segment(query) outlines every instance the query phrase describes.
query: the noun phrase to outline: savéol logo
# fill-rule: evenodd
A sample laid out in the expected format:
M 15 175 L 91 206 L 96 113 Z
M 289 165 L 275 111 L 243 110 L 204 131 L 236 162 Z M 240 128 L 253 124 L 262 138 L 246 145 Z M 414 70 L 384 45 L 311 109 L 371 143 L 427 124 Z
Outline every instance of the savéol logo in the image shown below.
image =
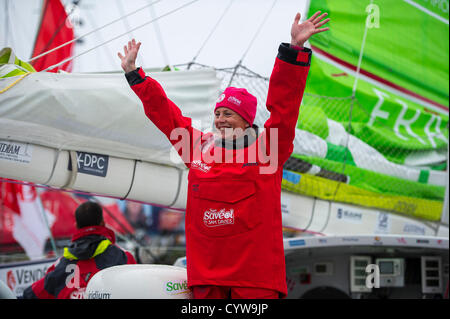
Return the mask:
M 191 292 L 188 289 L 187 281 L 185 280 L 181 282 L 174 282 L 170 281 L 166 282 L 165 289 L 165 291 L 171 294 L 176 294 L 187 293 Z
M 194 160 L 191 165 L 191 168 L 196 169 L 198 169 L 206 173 L 207 172 L 211 169 L 211 166 L 208 165 L 204 163 L 200 160 Z
M 234 209 L 231 209 L 227 211 L 226 209 L 222 209 L 218 211 L 217 209 L 209 209 L 204 212 L 203 220 L 205 225 L 208 227 L 213 227 L 225 225 L 229 225 L 234 224 Z

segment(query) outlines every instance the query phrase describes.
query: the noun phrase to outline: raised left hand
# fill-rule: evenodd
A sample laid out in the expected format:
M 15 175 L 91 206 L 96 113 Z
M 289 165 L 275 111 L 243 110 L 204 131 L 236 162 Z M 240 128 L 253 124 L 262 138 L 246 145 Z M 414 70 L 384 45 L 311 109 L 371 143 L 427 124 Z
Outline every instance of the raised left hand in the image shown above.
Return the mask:
M 300 24 L 299 23 L 301 17 L 300 12 L 296 14 L 294 22 L 291 29 L 291 44 L 298 46 L 303 47 L 305 42 L 313 35 L 319 33 L 330 30 L 328 27 L 320 28 L 331 20 L 329 18 L 322 20 L 329 14 L 325 13 L 321 14 L 321 11 L 317 11 L 312 17 Z
M 135 62 L 141 45 L 141 42 L 136 43 L 135 39 L 133 39 L 127 43 L 129 44 L 124 46 L 124 55 L 122 55 L 119 51 L 118 54 L 119 59 L 120 58 L 121 62 L 121 66 L 124 71 L 128 73 L 129 72 L 135 70 L 136 68 Z

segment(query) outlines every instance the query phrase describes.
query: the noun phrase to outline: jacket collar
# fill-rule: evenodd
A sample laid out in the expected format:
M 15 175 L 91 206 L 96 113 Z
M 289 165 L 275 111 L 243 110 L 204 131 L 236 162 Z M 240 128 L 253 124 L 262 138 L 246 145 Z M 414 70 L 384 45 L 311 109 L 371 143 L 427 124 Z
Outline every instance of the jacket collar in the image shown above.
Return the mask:
M 110 229 L 106 227 L 102 226 L 88 226 L 86 227 L 80 228 L 72 237 L 71 241 L 73 242 L 83 237 L 91 235 L 100 235 L 105 237 L 110 240 L 113 245 L 115 242 L 115 233 Z
M 258 134 L 258 128 L 259 127 L 254 124 L 252 127 L 248 128 L 244 131 L 244 135 L 236 139 L 230 140 L 220 138 L 216 138 L 215 141 L 215 146 L 233 150 L 246 148 L 255 142 L 257 138 Z

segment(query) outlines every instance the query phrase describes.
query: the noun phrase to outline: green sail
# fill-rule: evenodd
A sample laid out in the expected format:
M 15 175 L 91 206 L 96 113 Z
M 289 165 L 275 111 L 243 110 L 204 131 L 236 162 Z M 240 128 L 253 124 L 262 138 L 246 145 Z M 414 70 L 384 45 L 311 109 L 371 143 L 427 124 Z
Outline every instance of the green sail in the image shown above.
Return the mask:
M 412 94 L 448 112 L 449 100 L 449 46 L 448 1 L 410 0 L 313 0 L 310 7 L 309 15 L 319 10 L 329 13 L 331 19 L 330 23 L 330 31 L 313 36 L 310 41 L 312 47 L 325 52 L 331 56 L 353 66 L 358 65 L 364 34 L 367 27 L 367 34 L 362 62 L 360 69 L 376 78 Z
M 315 0 L 311 2 L 308 17 L 317 11 L 328 12 L 331 19 L 329 31 L 315 35 L 309 40 L 314 53 L 297 127 L 300 131 L 312 133 L 325 149 L 319 156 L 294 147 L 293 157 L 315 167 L 315 176 L 297 171 L 301 178 L 283 178 L 283 187 L 291 191 L 329 200 L 340 201 L 402 213 L 429 220 L 438 220 L 441 216 L 445 187 L 448 142 L 449 68 L 448 9 L 442 1 L 405 0 Z M 328 179 L 335 173 L 346 181 Z
M 437 153 L 446 154 L 448 143 L 448 115 L 445 115 L 427 111 L 425 107 L 393 92 L 359 78 L 354 100 L 352 96 L 352 90 L 355 80 L 354 76 L 344 72 L 337 67 L 323 60 L 318 56 L 314 55 L 308 80 L 306 92 L 300 112 L 299 121 L 299 127 L 325 138 L 329 135 L 328 128 L 321 123 L 325 123 L 327 118 L 342 123 L 349 133 L 375 148 L 391 161 L 400 164 L 414 165 L 409 159 L 424 154 Z M 432 157 L 429 162 L 424 162 L 420 165 L 431 166 L 437 164 Z

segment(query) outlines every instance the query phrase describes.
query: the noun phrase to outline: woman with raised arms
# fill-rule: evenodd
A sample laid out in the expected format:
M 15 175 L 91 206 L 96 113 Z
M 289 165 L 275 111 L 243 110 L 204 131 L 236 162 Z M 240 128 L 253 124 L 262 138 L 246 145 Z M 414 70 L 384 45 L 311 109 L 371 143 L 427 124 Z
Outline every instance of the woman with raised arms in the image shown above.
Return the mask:
M 213 110 L 215 115 L 215 133 L 202 133 L 193 128 L 191 119 L 182 115 L 182 111 L 167 97 L 161 85 L 134 65 L 141 44 L 132 39 L 124 49 L 124 54 L 118 53 L 126 77 L 132 89 L 142 102 L 146 115 L 167 137 L 179 153 L 189 170 L 185 225 L 186 235 L 186 254 L 188 286 L 192 289 L 194 298 L 284 298 L 287 294 L 280 197 L 283 165 L 293 151 L 293 143 L 299 111 L 311 60 L 311 50 L 304 47 L 304 43 L 314 34 L 329 30 L 324 26 L 329 20 L 326 13 L 317 12 L 309 19 L 300 24 L 300 12 L 296 15 L 291 30 L 291 43 L 281 43 L 270 80 L 266 106 L 271 115 L 262 128 L 256 127 L 253 122 L 256 114 L 257 99 L 245 89 L 229 87 L 218 98 Z

